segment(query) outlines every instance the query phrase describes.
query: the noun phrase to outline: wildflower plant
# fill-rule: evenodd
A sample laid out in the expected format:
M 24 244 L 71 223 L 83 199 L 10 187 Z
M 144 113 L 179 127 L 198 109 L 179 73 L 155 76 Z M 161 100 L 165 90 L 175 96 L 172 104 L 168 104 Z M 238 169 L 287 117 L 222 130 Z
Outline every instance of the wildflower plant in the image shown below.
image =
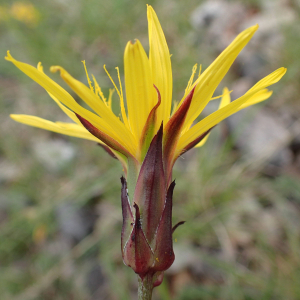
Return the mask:
M 121 248 L 124 263 L 132 268 L 139 278 L 139 299 L 151 299 L 152 289 L 163 281 L 163 274 L 172 264 L 175 258 L 173 250 L 172 233 L 182 223 L 172 226 L 172 200 L 175 183 L 172 179 L 172 168 L 179 156 L 194 147 L 203 146 L 212 128 L 226 118 L 244 108 L 267 99 L 273 93 L 266 88 L 280 80 L 286 72 L 286 68 L 280 68 L 259 81 L 242 96 L 231 102 L 229 89 L 224 88 L 218 110 L 198 122 L 195 121 L 212 98 L 217 87 L 240 52 L 250 40 L 258 28 L 258 24 L 243 31 L 234 40 L 201 75 L 195 80 L 196 67 L 194 67 L 181 101 L 173 106 L 173 110 L 171 114 L 172 98 L 172 78 L 171 57 L 164 34 L 156 14 L 152 7 L 148 5 L 147 10 L 150 49 L 148 57 L 139 40 L 128 42 L 125 49 L 124 62 L 126 101 L 124 95 L 118 67 L 119 88 L 114 82 L 104 66 L 105 70 L 112 82 L 120 100 L 120 116 L 114 115 L 111 105 L 113 89 L 106 99 L 94 75 L 92 83 L 85 67 L 89 87 L 74 78 L 60 66 L 52 66 L 50 72 L 57 72 L 68 85 L 92 110 L 87 109 L 78 104 L 70 94 L 44 73 L 40 62 L 37 68 L 14 59 L 8 51 L 6 59 L 43 87 L 62 110 L 72 119 L 73 123 L 53 122 L 34 116 L 22 115 L 10 115 L 13 120 L 32 126 L 71 136 L 91 140 L 98 143 L 121 162 L 125 175 L 121 180 L 121 197 L 123 217 L 123 224 L 121 236 Z

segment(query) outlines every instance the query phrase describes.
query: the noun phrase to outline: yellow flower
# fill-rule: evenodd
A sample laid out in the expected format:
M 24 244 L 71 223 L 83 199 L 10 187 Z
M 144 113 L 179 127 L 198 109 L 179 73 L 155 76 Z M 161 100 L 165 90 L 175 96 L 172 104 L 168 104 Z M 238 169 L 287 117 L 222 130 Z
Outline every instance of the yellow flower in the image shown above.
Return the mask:
M 70 94 L 51 79 L 44 73 L 40 62 L 37 68 L 15 60 L 8 51 L 6 59 L 43 87 L 64 112 L 72 119 L 74 123 L 51 122 L 34 116 L 22 115 L 10 115 L 14 120 L 29 125 L 68 135 L 91 140 L 104 144 L 119 158 L 125 168 L 131 158 L 140 166 L 151 142 L 162 122 L 164 127 L 164 150 L 172 166 L 179 155 L 194 146 L 198 147 L 203 145 L 210 129 L 229 116 L 244 108 L 269 98 L 273 93 L 266 88 L 279 81 L 286 71 L 285 67 L 278 69 L 258 82 L 241 97 L 231 103 L 228 89 L 224 89 L 220 106 L 218 110 L 195 124 L 194 123 L 212 97 L 217 87 L 240 52 L 250 40 L 258 28 L 258 24 L 241 32 L 235 39 L 199 77 L 194 81 L 195 68 L 186 88 L 184 96 L 171 115 L 172 93 L 172 78 L 171 57 L 164 34 L 156 14 L 151 6 L 147 6 L 147 11 L 150 49 L 148 57 L 139 40 L 127 43 L 124 56 L 126 104 L 119 75 L 120 89 L 114 84 L 120 99 L 121 114 L 120 118 L 113 113 L 110 105 L 112 92 L 107 100 L 104 96 L 95 78 L 93 87 L 87 73 L 89 87 L 75 79 L 60 66 L 51 67 L 51 72 L 59 71 L 62 78 L 69 86 L 92 110 L 89 110 L 79 105 Z M 176 137 L 172 136 L 175 129 Z
M 30 3 L 27 3 L 18 1 L 13 3 L 10 9 L 10 13 L 13 18 L 30 26 L 36 26 L 39 20 L 39 13 L 35 7 Z

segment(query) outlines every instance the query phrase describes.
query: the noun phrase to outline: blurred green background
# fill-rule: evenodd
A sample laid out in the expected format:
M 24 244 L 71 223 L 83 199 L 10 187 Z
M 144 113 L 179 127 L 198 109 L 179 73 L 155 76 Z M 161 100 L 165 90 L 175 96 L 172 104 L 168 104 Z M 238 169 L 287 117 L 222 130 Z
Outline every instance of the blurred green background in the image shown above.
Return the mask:
M 154 299 L 201 300 L 226 299 L 231 300 L 278 299 L 293 300 L 300 299 L 300 107 L 299 103 L 300 55 L 300 2 L 296 0 L 191 1 L 70 0 L 0 1 L 0 48 L 3 58 L 8 49 L 16 59 L 35 65 L 41 61 L 47 74 L 51 65 L 61 65 L 76 78 L 86 83 L 85 73 L 81 61 L 85 60 L 89 73 L 94 74 L 106 95 L 112 86 L 102 67 L 104 64 L 116 80 L 115 66 L 119 66 L 123 74 L 123 51 L 128 40 L 139 38 L 147 51 L 148 47 L 146 3 L 153 5 L 162 24 L 171 52 L 174 82 L 174 100 L 181 99 L 194 63 L 200 63 L 205 69 L 241 30 L 257 23 L 261 26 L 259 31 L 240 56 L 217 90 L 216 95 L 221 95 L 223 86 L 228 86 L 235 99 L 259 79 L 281 66 L 288 67 L 288 72 L 282 81 L 273 87 L 274 94 L 270 100 L 242 112 L 217 126 L 204 147 L 192 150 L 178 160 L 174 170 L 176 182 L 174 201 L 174 223 L 185 219 L 185 224 L 176 230 L 174 237 L 176 260 L 161 286 L 155 289 Z M 9 118 L 10 113 L 35 115 L 54 121 L 68 121 L 66 117 L 44 90 L 23 74 L 10 63 L 2 59 L 0 63 L 0 270 L 0 295 L 3 300 L 57 300 L 136 299 L 136 279 L 131 269 L 123 265 L 120 248 L 121 210 L 120 199 L 122 167 L 93 142 L 60 135 L 16 123 Z M 203 113 L 209 113 L 215 109 L 219 100 L 214 100 Z M 52 78 L 65 87 L 58 74 L 50 74 Z M 114 107 L 118 108 L 118 100 L 115 94 Z

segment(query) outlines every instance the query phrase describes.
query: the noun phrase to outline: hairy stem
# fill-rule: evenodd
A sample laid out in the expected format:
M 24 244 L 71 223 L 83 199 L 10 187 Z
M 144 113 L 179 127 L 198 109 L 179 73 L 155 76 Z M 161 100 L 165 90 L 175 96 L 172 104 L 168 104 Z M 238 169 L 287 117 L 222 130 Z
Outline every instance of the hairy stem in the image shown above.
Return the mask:
M 146 275 L 143 279 L 143 281 L 138 275 L 138 300 L 151 300 L 152 298 L 153 282 L 153 278 L 152 274 L 150 275 Z

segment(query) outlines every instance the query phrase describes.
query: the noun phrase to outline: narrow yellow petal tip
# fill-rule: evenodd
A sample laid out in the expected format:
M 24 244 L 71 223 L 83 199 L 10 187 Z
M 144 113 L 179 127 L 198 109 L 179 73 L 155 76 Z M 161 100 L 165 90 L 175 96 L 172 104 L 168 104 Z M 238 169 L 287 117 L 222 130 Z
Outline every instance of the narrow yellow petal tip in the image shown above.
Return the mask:
M 39 71 L 43 72 L 43 67 L 41 62 L 39 62 L 37 66 L 37 68 Z
M 62 67 L 58 66 L 51 66 L 50 68 L 50 72 L 55 73 L 58 71 L 60 71 L 61 74 L 63 71 L 64 71 Z
M 22 115 L 14 114 L 10 114 L 10 118 L 16 121 L 19 121 L 22 117 Z
M 256 25 L 254 25 L 250 27 L 249 27 L 242 32 L 241 34 L 245 34 L 249 33 L 247 34 L 252 35 L 258 30 L 259 26 L 257 23 Z
M 152 6 L 147 4 L 147 14 L 148 18 L 152 17 L 150 16 L 154 14 L 156 15 L 156 14 Z
M 282 67 L 278 69 L 274 72 L 272 73 L 275 73 L 279 76 L 281 77 L 277 80 L 280 80 L 282 76 L 283 77 L 287 71 L 287 68 L 283 67 Z
M 5 56 L 5 60 L 10 61 L 14 60 L 13 59 L 13 57 L 11 55 L 9 50 L 7 50 L 7 56 Z
M 60 76 L 65 80 L 67 80 L 65 79 L 71 76 L 69 74 L 63 67 L 59 66 L 51 66 L 50 68 L 50 72 L 54 73 L 59 72 L 60 72 Z

